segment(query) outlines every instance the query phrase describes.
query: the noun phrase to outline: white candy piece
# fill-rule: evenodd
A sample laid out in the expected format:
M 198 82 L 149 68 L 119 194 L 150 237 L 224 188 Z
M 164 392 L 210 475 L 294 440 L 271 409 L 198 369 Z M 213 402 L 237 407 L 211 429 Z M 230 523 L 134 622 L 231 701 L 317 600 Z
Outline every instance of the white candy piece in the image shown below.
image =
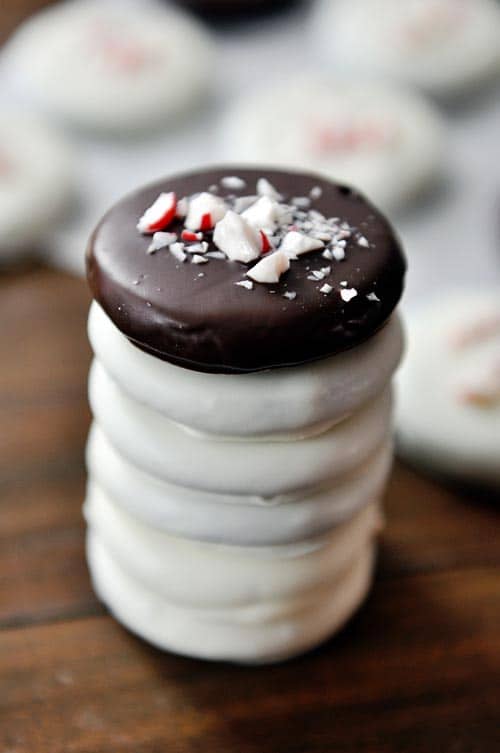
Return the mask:
M 171 245 L 177 240 L 177 236 L 175 233 L 161 232 L 156 232 L 153 236 L 152 240 L 148 249 L 147 248 L 148 253 L 153 253 L 156 251 Z
M 226 176 L 220 181 L 222 186 L 228 189 L 237 190 L 243 190 L 246 186 L 246 182 L 241 178 L 237 176 Z
M 185 247 L 183 243 L 178 242 L 172 243 L 169 247 L 169 249 L 172 254 L 178 261 L 183 262 L 186 260 L 187 256 L 184 250 Z
M 168 224 L 169 218 L 173 219 L 174 213 L 170 218 L 170 214 L 174 212 L 176 205 L 176 197 L 174 193 L 168 193 L 162 192 L 154 202 L 144 213 L 137 224 L 137 228 L 141 233 L 146 234 L 151 233 Z M 162 225 L 163 221 L 166 224 Z
M 253 227 L 241 216 L 230 210 L 225 215 L 223 219 L 217 223 L 214 230 L 213 239 L 216 246 L 227 255 L 230 260 L 247 263 L 257 258 L 260 254 L 260 241 Z
M 248 290 L 252 290 L 253 288 L 253 283 L 249 280 L 242 280 L 235 283 L 233 283 L 237 286 L 246 288 Z
M 358 294 L 357 290 L 353 288 L 345 288 L 340 291 L 340 294 L 343 301 L 348 302 L 357 296 Z
M 221 198 L 207 192 L 203 192 L 189 202 L 189 207 L 185 223 L 186 228 L 193 231 L 197 231 L 201 229 L 204 216 L 210 215 L 211 221 L 211 225 L 215 226 L 217 222 L 223 219 L 228 209 L 227 205 Z
M 265 196 L 275 201 L 280 201 L 282 198 L 282 196 L 266 178 L 260 178 L 257 182 L 257 192 L 259 196 Z
M 285 236 L 282 242 L 279 250 L 285 253 L 290 259 L 294 259 L 303 254 L 324 247 L 324 243 L 317 239 L 312 238 L 296 231 L 290 231 Z
M 328 294 L 332 292 L 333 288 L 330 284 L 326 283 L 320 288 L 320 292 L 325 293 L 323 294 Z
M 275 252 L 264 257 L 253 267 L 245 274 L 257 282 L 264 283 L 274 283 L 278 282 L 282 274 L 290 268 L 290 260 L 286 253 L 280 250 Z
M 191 259 L 192 264 L 201 264 L 208 263 L 208 259 L 204 256 L 198 254 L 194 254 Z
M 264 195 L 247 209 L 241 215 L 248 223 L 258 230 L 262 229 L 266 231 L 273 232 L 280 217 L 280 208 L 277 202 Z

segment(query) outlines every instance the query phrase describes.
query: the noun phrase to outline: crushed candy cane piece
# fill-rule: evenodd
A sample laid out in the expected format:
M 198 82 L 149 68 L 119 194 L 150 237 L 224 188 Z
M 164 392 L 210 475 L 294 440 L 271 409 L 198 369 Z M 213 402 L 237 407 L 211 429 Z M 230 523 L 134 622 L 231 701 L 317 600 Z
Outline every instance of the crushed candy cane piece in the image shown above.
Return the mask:
M 144 212 L 137 225 L 137 229 L 143 234 L 152 234 L 167 227 L 175 217 L 176 213 L 177 202 L 175 193 L 161 193 L 150 207 Z
M 371 301 L 380 302 L 380 300 L 378 296 L 373 292 L 372 292 L 368 294 L 367 293 L 366 298 Z
M 221 251 L 208 251 L 206 254 L 207 257 L 214 259 L 220 260 L 224 260 L 227 258 L 225 254 Z
M 242 280 L 235 283 L 234 284 L 241 287 L 245 288 L 248 290 L 252 290 L 253 288 L 253 282 L 250 280 Z
M 320 198 L 322 195 L 322 190 L 320 186 L 315 186 L 310 190 L 310 195 L 311 199 L 315 200 Z
M 279 205 L 270 198 L 263 196 L 247 209 L 241 215 L 248 223 L 258 230 L 262 229 L 270 231 L 272 233 L 279 219 Z
M 204 242 L 192 244 L 186 247 L 185 248 L 186 252 L 192 254 L 205 254 L 209 248 L 209 244 L 207 242 L 203 241 Z
M 177 203 L 176 213 L 176 217 L 181 218 L 179 219 L 185 218 L 187 214 L 189 209 L 189 201 L 187 197 L 182 197 Z
M 297 208 L 306 209 L 310 207 L 311 201 L 309 197 L 293 197 L 291 200 L 291 204 Z
M 257 282 L 264 283 L 274 283 L 278 282 L 282 274 L 290 268 L 290 260 L 286 253 L 280 250 L 264 257 L 245 274 Z
M 358 245 L 362 247 L 368 248 L 370 245 L 368 241 L 365 236 L 360 236 L 357 240 Z
M 333 287 L 330 284 L 326 283 L 320 288 L 320 292 L 324 293 L 325 294 L 329 294 L 333 291 Z
M 178 261 L 183 262 L 186 260 L 187 256 L 184 250 L 184 244 L 177 242 L 169 245 L 169 250 L 172 254 Z
M 191 262 L 195 264 L 201 264 L 208 263 L 209 260 L 204 256 L 198 254 L 194 254 L 191 258 Z
M 233 210 L 239 214 L 240 214 L 257 201 L 259 197 L 255 195 L 246 196 L 238 197 L 234 200 Z
M 294 291 L 288 291 L 283 294 L 284 299 L 285 298 L 286 298 L 291 301 L 295 299 L 297 297 L 297 293 Z
M 201 241 L 203 238 L 203 232 L 195 232 L 188 230 L 184 229 L 181 234 L 181 240 L 188 242 L 192 242 Z
M 243 190 L 246 186 L 246 182 L 241 178 L 237 176 L 225 176 L 220 182 L 223 187 L 232 190 Z
M 190 201 L 189 208 L 185 223 L 186 228 L 191 231 L 208 230 L 212 229 L 225 215 L 228 209 L 226 203 L 219 197 L 207 192 L 203 192 Z
M 261 252 L 261 245 L 260 238 L 254 229 L 244 218 L 233 211 L 229 210 L 225 215 L 223 219 L 219 221 L 215 227 L 213 238 L 214 243 L 219 249 L 225 253 L 230 260 L 247 263 L 257 258 Z
M 341 297 L 344 302 L 349 302 L 359 294 L 355 288 L 345 288 L 340 291 L 340 293 Z
M 323 279 L 324 279 L 325 275 L 322 270 L 313 270 L 311 274 L 307 276 L 307 279 L 312 280 L 319 281 Z
M 177 236 L 175 233 L 163 232 L 158 231 L 154 233 L 153 237 L 149 246 L 147 250 L 147 253 L 151 254 L 165 247 L 169 246 L 177 240 Z
M 333 255 L 331 250 L 329 249 L 325 249 L 322 254 L 322 257 L 328 260 L 333 260 Z
M 265 254 L 272 250 L 272 248 L 273 248 L 269 239 L 265 232 L 262 230 L 260 230 L 261 244 L 261 254 Z
M 333 257 L 336 261 L 340 261 L 344 260 L 346 255 L 345 252 L 344 248 L 340 246 L 334 246 L 332 249 L 332 253 Z
M 324 247 L 324 243 L 322 241 L 312 238 L 297 231 L 290 231 L 284 237 L 279 250 L 282 251 L 291 259 L 295 259 L 302 254 Z
M 265 178 L 260 178 L 257 182 L 256 188 L 258 196 L 265 196 L 275 201 L 282 201 L 282 196 L 269 181 Z

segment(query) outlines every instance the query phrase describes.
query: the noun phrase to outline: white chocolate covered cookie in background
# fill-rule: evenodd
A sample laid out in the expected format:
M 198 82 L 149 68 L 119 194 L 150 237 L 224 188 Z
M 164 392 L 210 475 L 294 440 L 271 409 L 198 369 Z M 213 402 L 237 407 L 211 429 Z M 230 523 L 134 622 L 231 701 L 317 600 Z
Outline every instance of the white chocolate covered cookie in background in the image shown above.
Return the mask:
M 414 313 L 407 323 L 409 348 L 397 380 L 397 433 L 400 453 L 422 465 L 459 479 L 500 487 L 500 290 L 478 290 L 474 292 L 465 289 L 439 298 L 432 304 Z
M 29 18 L 14 34 L 5 48 L 3 64 L 18 92 L 35 102 L 50 114 L 77 128 L 100 132 L 127 134 L 159 127 L 201 100 L 210 79 L 213 52 L 211 41 L 198 22 L 173 9 L 148 0 L 139 4 L 114 3 L 109 0 L 70 0 L 43 10 Z
M 500 6 L 494 0 L 320 0 L 313 22 L 313 38 L 324 59 L 336 71 L 388 78 L 417 87 L 439 96 L 458 95 L 478 85 L 500 73 Z
M 11 263 L 21 256 L 36 253 L 42 248 L 47 235 L 58 221 L 73 197 L 73 183 L 71 151 L 60 134 L 53 131 L 37 119 L 20 111 L 3 110 L 0 114 L 0 265 L 6 262 Z
M 388 211 L 399 209 L 417 196 L 441 174 L 444 160 L 443 124 L 440 116 L 431 105 L 415 94 L 368 80 L 358 81 L 303 74 L 284 81 L 260 86 L 257 90 L 245 93 L 228 114 L 223 129 L 225 157 L 229 160 L 238 160 L 252 164 L 265 163 L 279 167 L 311 170 L 331 178 L 357 187 L 379 206 Z

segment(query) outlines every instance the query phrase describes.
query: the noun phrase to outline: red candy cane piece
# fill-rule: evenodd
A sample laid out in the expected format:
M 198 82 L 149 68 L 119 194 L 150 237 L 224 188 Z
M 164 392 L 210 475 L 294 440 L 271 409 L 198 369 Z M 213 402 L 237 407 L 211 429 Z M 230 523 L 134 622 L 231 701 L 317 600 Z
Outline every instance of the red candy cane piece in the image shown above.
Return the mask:
M 213 223 L 212 216 L 210 212 L 203 214 L 201 219 L 200 228 L 203 231 L 207 231 L 212 229 L 213 227 Z
M 161 193 L 152 205 L 148 208 L 140 219 L 137 227 L 140 232 L 144 234 L 152 234 L 167 227 L 173 220 L 176 214 L 177 201 L 175 193 Z
M 272 246 L 266 234 L 263 230 L 260 230 L 261 242 L 261 254 L 265 254 L 272 250 Z
M 181 234 L 181 240 L 188 242 L 192 242 L 201 241 L 203 238 L 203 234 L 194 232 L 186 229 L 184 229 Z

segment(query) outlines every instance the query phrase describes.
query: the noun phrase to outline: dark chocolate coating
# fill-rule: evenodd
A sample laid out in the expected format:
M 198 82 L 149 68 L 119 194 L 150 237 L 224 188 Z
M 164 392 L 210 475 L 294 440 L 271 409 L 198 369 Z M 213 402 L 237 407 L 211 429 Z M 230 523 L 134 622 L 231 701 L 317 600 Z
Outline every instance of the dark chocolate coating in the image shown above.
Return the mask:
M 208 20 L 238 16 L 250 18 L 254 15 L 273 11 L 296 3 L 300 0 L 176 0 L 176 2 L 184 8 L 197 12 L 205 16 Z
M 386 219 L 359 193 L 314 175 L 280 172 L 263 168 L 254 170 L 240 169 L 233 166 L 167 178 L 124 198 L 107 213 L 91 236 L 87 252 L 88 280 L 94 296 L 118 328 L 137 346 L 153 355 L 178 365 L 200 371 L 229 373 L 254 371 L 305 363 L 349 349 L 370 337 L 386 322 L 401 297 L 406 266 L 400 245 Z M 328 217 L 339 217 L 360 230 L 370 242 L 371 248 L 363 248 L 353 239 L 348 241 L 345 260 L 329 262 L 324 259 L 320 250 L 300 256 L 276 284 L 255 284 L 251 292 L 233 283 L 243 279 L 250 265 L 232 261 L 211 259 L 208 264 L 179 263 L 167 248 L 150 255 L 146 252 L 152 238 L 140 234 L 136 228 L 139 218 L 162 191 L 175 191 L 179 198 L 205 190 L 228 175 L 236 175 L 246 180 L 247 186 L 239 195 L 254 194 L 257 178 L 266 177 L 286 199 L 308 195 L 313 187 L 320 186 L 323 194 L 310 205 Z M 332 271 L 327 280 L 317 283 L 307 279 L 310 271 L 330 264 Z M 345 280 L 358 291 L 357 297 L 346 303 L 339 297 L 340 282 Z M 328 296 L 318 290 L 326 281 L 335 288 Z M 167 230 L 180 233 L 184 223 L 176 220 Z M 286 290 L 298 293 L 294 301 L 283 298 Z M 374 291 L 381 302 L 368 300 L 366 296 Z M 225 196 L 235 192 L 221 187 L 218 195 Z

